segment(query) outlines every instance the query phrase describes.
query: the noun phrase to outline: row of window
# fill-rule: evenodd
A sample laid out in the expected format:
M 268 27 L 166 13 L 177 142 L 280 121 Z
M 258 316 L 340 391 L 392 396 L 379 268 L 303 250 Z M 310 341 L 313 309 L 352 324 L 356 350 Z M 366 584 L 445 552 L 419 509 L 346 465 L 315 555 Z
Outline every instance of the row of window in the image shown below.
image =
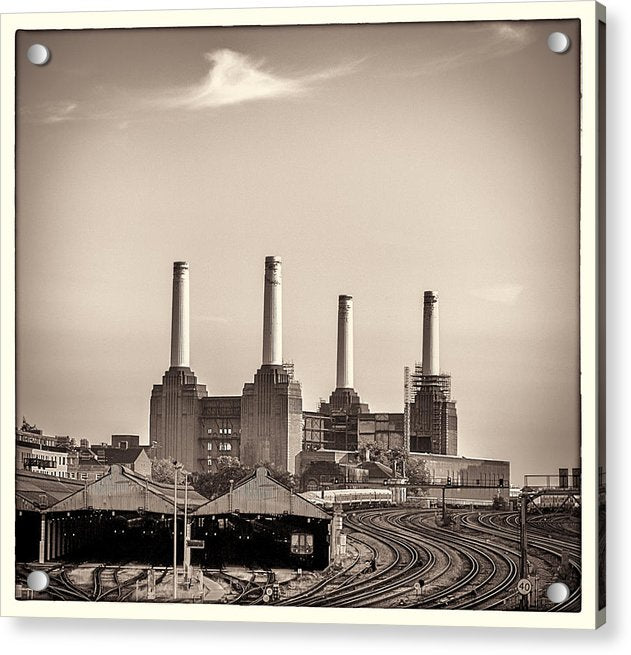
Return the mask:
M 84 472 L 80 473 L 78 477 L 76 472 L 55 471 L 47 470 L 41 471 L 46 474 L 51 476 L 64 478 L 85 480 L 89 479 L 88 473 Z M 96 481 L 101 478 L 102 474 L 96 472 L 95 477 Z
M 57 465 L 63 466 L 67 465 L 67 455 L 57 455 L 53 453 L 47 451 L 43 452 L 38 452 L 34 451 L 30 453 L 22 452 L 22 460 L 29 459 L 34 459 L 53 462 Z
M 438 471 L 438 476 L 436 470 L 432 475 L 433 481 L 447 481 L 448 483 L 487 486 L 491 485 L 496 486 L 505 480 L 503 473 L 487 472 L 476 472 L 470 473 L 467 471 L 455 471 L 449 470 L 447 471 Z
M 89 478 L 88 473 L 84 472 L 80 473 L 78 478 L 76 473 L 72 472 L 68 476 L 73 479 L 88 480 Z M 95 480 L 101 479 L 102 475 L 103 474 L 97 473 L 95 475 Z
M 20 442 L 21 441 L 38 445 L 42 445 L 51 447 L 55 447 L 57 444 L 55 440 L 51 438 L 49 439 L 40 436 L 32 437 L 28 436 L 22 433 L 18 438 Z
M 218 446 L 218 450 L 226 452 L 227 451 L 231 451 L 232 449 L 232 444 L 229 442 L 219 442 Z M 212 452 L 213 448 L 212 442 L 208 442 L 207 445 L 207 450 Z
M 225 435 L 230 435 L 234 432 L 233 431 L 231 427 L 227 427 L 229 428 L 219 428 L 218 433 L 218 434 Z M 209 434 L 213 434 L 213 429 L 208 427 L 207 432 Z

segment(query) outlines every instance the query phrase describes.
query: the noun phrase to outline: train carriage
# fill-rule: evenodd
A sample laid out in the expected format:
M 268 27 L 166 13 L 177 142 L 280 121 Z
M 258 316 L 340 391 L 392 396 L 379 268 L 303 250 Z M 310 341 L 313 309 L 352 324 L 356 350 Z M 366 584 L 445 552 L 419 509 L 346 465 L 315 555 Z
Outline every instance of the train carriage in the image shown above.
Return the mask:
M 391 489 L 367 488 L 356 488 L 354 489 L 342 489 L 319 491 L 309 491 L 302 494 L 304 498 L 326 510 L 332 511 L 335 505 L 340 506 L 342 510 L 367 508 L 372 507 L 389 507 L 394 505 Z
M 314 539 L 313 534 L 304 532 L 293 532 L 291 536 L 290 545 L 290 551 L 292 555 L 301 557 L 312 556 L 314 551 Z

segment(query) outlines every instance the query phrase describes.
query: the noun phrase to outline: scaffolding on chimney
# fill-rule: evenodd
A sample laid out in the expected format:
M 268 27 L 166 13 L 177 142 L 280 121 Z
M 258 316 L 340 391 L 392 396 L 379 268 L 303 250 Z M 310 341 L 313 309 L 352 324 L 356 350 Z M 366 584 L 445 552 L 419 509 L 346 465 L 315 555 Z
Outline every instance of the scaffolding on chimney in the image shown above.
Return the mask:
M 404 369 L 404 451 L 409 454 L 410 450 L 410 433 L 411 429 L 410 422 L 410 416 L 412 399 L 412 384 L 410 370 L 410 366 L 405 366 Z
M 422 388 L 428 388 L 442 392 L 445 396 L 445 400 L 451 400 L 451 377 L 450 373 L 442 373 L 438 375 L 424 375 L 422 371 L 422 365 L 418 361 L 415 365 L 414 372 L 411 376 L 411 402 L 413 403 L 417 393 Z
M 409 382 L 407 387 L 404 419 L 407 424 L 403 427 L 409 431 L 404 437 L 407 449 L 411 448 L 411 420 L 412 408 L 419 393 L 431 396 L 435 399 L 431 404 L 431 413 L 427 418 L 429 423 L 423 431 L 431 440 L 431 451 L 435 453 L 446 452 L 448 445 L 448 428 L 447 423 L 448 417 L 445 411 L 445 401 L 451 401 L 451 376 L 448 372 L 437 375 L 425 375 L 422 371 L 422 365 L 417 362 L 414 367 L 414 373 L 409 374 L 409 367 L 405 367 L 406 373 L 409 377 Z

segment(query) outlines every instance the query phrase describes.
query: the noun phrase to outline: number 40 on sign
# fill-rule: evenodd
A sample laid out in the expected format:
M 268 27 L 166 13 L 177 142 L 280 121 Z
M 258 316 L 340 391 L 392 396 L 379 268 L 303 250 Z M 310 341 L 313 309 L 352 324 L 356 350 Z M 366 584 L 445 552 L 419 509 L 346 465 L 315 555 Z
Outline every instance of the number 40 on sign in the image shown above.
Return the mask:
M 517 589 L 519 593 L 525 596 L 529 594 L 532 590 L 532 585 L 531 581 L 527 578 L 521 578 L 517 584 Z

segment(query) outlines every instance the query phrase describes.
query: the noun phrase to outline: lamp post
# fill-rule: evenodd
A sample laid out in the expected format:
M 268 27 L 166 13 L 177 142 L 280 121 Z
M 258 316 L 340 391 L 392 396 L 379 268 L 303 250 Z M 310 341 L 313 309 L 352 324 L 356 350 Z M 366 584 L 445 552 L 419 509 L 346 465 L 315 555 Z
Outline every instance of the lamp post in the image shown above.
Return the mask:
M 520 518 L 520 577 L 523 579 L 527 577 L 528 573 L 528 566 L 527 551 L 528 547 L 527 526 L 527 506 L 529 498 L 523 491 L 521 495 Z M 529 599 L 527 594 L 521 596 L 520 609 L 524 611 L 527 611 L 529 607 Z
M 177 600 L 177 514 L 178 510 L 177 505 L 178 479 L 178 475 L 179 471 L 182 467 L 182 465 L 174 462 L 174 508 L 173 523 L 174 521 L 173 536 L 173 599 Z
M 183 537 L 184 545 L 183 555 L 184 571 L 184 576 L 187 583 L 190 581 L 190 549 L 188 545 L 189 537 L 188 510 L 188 478 L 189 474 L 187 471 L 183 471 L 185 477 L 184 488 L 184 533 Z

